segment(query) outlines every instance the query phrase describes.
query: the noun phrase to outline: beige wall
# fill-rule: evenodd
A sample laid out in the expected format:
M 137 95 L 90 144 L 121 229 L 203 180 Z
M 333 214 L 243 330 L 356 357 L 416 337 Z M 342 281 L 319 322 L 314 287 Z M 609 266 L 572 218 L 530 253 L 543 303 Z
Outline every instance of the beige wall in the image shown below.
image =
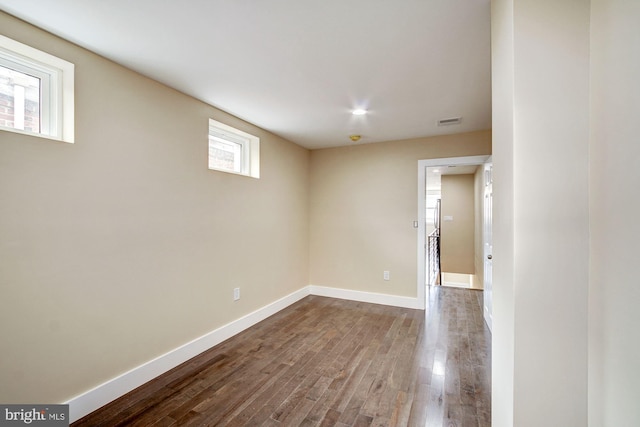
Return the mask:
M 417 229 L 413 229 L 413 221 L 417 220 L 417 161 L 423 159 L 491 154 L 491 134 L 489 130 L 455 135 L 317 150 L 311 152 L 310 249 L 310 283 L 314 285 L 411 297 L 416 297 L 417 275 Z M 383 270 L 390 270 L 391 281 L 383 281 Z
M 441 268 L 443 272 L 470 274 L 474 274 L 474 229 L 475 225 L 474 192 L 474 175 L 470 174 L 462 175 L 441 175 Z M 447 221 L 445 217 L 453 217 L 452 221 Z
M 638 337 L 640 289 L 633 265 L 637 262 L 640 208 L 636 195 L 640 174 L 637 164 L 640 159 L 638 105 L 640 62 L 637 47 L 640 42 L 640 3 L 633 0 L 604 0 L 557 2 L 496 0 L 492 1 L 493 100 L 494 234 L 493 426 L 584 425 L 595 427 L 639 425 L 640 342 Z M 533 203 L 553 208 L 532 207 Z
M 4 14 L 0 12 L 0 27 L 5 35 L 75 63 L 76 143 L 69 144 L 0 131 L 0 286 L 2 306 L 0 313 L 0 402 L 61 402 L 299 289 L 308 284 L 308 151 L 262 130 Z M 261 179 L 255 179 L 207 170 L 207 118 L 213 118 L 261 137 Z M 233 287 L 241 287 L 242 299 L 236 303 L 232 301 Z
M 588 177 L 589 153 L 589 1 L 493 0 L 492 5 L 493 100 L 494 229 L 493 240 L 493 317 L 492 384 L 493 388 L 492 425 L 496 427 L 553 425 L 560 426 L 587 426 L 587 314 L 589 246 Z
M 496 427 L 514 427 L 515 326 L 514 285 L 515 272 L 514 237 L 514 209 L 513 205 L 514 181 L 514 147 L 513 143 L 514 123 L 514 22 L 514 0 L 492 0 L 491 7 L 492 83 L 492 130 L 493 190 L 493 238 L 492 301 L 492 425 Z
M 637 194 L 640 181 L 640 147 L 638 143 L 640 106 L 640 52 L 640 2 L 633 0 L 591 0 L 591 130 L 590 157 L 590 256 L 589 393 L 589 426 L 640 426 L 640 342 L 638 329 L 640 325 L 640 289 L 636 267 L 638 263 L 640 232 L 640 199 Z
M 484 166 L 480 165 L 477 169 L 474 175 L 474 246 L 474 264 L 476 278 L 481 288 L 483 286 L 484 276 L 484 246 L 483 242 L 484 224 Z

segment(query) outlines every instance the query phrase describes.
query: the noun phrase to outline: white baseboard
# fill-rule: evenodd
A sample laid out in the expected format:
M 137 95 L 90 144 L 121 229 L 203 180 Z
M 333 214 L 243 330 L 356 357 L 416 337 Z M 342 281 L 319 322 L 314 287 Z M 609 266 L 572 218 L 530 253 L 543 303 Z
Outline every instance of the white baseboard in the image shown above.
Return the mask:
M 369 292 L 358 291 L 338 288 L 310 285 L 310 294 L 313 295 L 323 296 L 356 301 L 394 306 L 415 309 L 421 309 L 421 304 L 419 304 L 418 298 L 407 297 Z
M 64 403 L 69 405 L 71 423 L 79 419 L 158 376 L 252 326 L 310 294 L 307 286 L 243 317 L 208 333 L 112 379 Z
M 310 285 L 286 296 L 235 321 L 229 323 L 194 340 L 164 354 L 65 402 L 70 405 L 70 423 L 74 422 L 88 414 L 188 360 L 280 311 L 308 295 L 314 295 L 416 309 L 420 309 L 417 298 L 406 297 L 319 286 Z

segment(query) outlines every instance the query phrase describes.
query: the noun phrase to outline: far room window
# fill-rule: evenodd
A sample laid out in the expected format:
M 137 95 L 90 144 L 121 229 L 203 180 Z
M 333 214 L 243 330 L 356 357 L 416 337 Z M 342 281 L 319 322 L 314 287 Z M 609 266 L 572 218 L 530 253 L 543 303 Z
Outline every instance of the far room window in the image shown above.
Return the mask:
M 3 36 L 0 36 L 0 129 L 7 131 L 30 134 L 68 142 L 74 142 L 73 116 L 74 98 L 74 65 L 66 61 Z
M 209 169 L 232 173 L 259 178 L 259 138 L 252 135 L 211 119 L 209 121 L 209 144 L 208 161 Z

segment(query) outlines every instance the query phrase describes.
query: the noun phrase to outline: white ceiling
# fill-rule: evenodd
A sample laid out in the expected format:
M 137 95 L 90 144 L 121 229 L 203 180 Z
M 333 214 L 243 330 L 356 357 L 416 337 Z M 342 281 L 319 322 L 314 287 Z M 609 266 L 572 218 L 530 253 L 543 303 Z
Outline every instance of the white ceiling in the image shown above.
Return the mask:
M 487 129 L 491 128 L 490 45 L 490 0 L 109 0 L 0 0 L 0 9 L 137 71 L 308 148 L 317 148 L 352 144 L 349 134 L 362 134 L 359 144 Z M 462 115 L 462 124 L 438 127 L 436 120 Z M 354 116 L 349 113 L 355 108 L 367 108 L 367 116 Z

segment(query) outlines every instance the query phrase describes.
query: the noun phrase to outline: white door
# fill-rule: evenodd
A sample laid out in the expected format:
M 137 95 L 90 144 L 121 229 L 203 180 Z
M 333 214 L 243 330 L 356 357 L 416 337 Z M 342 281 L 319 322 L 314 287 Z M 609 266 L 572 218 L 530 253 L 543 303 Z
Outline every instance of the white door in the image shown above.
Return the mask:
M 490 330 L 492 330 L 492 164 L 487 162 L 484 166 L 484 178 L 485 182 L 484 193 L 484 218 L 483 231 L 484 253 L 484 278 L 483 282 L 484 290 L 484 318 Z

